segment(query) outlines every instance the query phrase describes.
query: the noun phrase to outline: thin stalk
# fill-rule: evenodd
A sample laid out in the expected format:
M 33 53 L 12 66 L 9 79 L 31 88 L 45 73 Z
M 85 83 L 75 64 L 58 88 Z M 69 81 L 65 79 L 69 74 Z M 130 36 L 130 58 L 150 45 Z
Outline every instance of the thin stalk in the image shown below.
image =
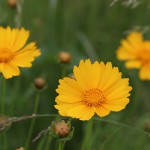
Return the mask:
M 1 108 L 1 115 L 4 115 L 5 113 L 6 99 L 6 81 L 4 78 L 2 81 L 2 95 Z M 4 150 L 7 150 L 7 137 L 5 131 L 3 134 L 3 140 Z
M 25 145 L 26 149 L 28 149 L 31 138 L 33 131 L 36 119 L 37 118 L 33 118 L 30 125 L 28 134 L 26 144 Z M 39 91 L 37 91 L 35 102 L 34 109 L 33 113 L 34 111 L 34 114 L 36 114 L 38 109 L 39 103 Z
M 50 135 L 47 139 L 46 143 L 45 150 L 49 150 L 50 145 L 52 140 L 52 137 Z
M 137 131 L 139 132 L 147 135 L 150 136 L 150 134 L 147 132 L 136 127 L 132 127 L 132 126 L 126 124 L 120 123 L 116 121 L 109 120 L 100 118 L 94 118 L 94 120 L 101 121 L 109 123 L 120 126 L 120 127 L 124 127 L 132 130 Z
M 66 142 L 64 140 L 62 147 L 64 149 Z
M 63 150 L 64 148 L 64 146 L 65 142 L 60 140 L 59 139 L 58 150 Z
M 3 140 L 4 148 L 3 146 L 4 150 L 7 150 L 7 139 L 6 132 L 4 132 L 3 135 Z
M 27 120 L 30 119 L 40 118 L 47 117 L 57 117 L 57 119 L 59 115 L 57 114 L 33 114 L 33 115 L 18 117 L 10 117 L 8 121 L 6 122 L 9 123 L 14 123 Z M 129 128 L 129 129 L 139 132 L 143 134 L 147 134 L 145 135 L 150 136 L 150 133 L 143 130 L 139 128 L 131 126 L 126 124 L 111 120 L 100 118 L 93 118 L 93 120 L 95 120 L 105 122 L 112 124 L 117 125 L 121 127 Z
M 61 78 L 64 78 L 66 75 L 66 65 L 68 64 L 61 64 Z
M 87 150 L 91 148 L 87 146 L 88 142 L 89 138 L 90 139 L 92 132 L 93 123 L 93 119 L 91 119 L 88 123 L 86 129 L 86 134 L 83 140 L 83 141 L 82 145 L 81 150 L 85 150 L 86 149 Z
M 101 150 L 103 150 L 105 146 L 108 142 L 108 140 L 109 142 L 111 138 L 119 131 L 120 131 L 121 127 L 118 128 L 112 132 L 112 134 L 101 144 L 100 149 Z
M 15 26 L 19 28 L 21 27 L 22 17 L 22 9 L 23 1 L 25 0 L 17 0 L 17 11 L 14 22 L 15 22 Z
M 40 142 L 39 141 L 37 148 L 38 146 L 37 150 L 43 150 L 44 144 L 45 146 L 45 142 L 47 138 L 46 136 L 42 138 Z
M 2 95 L 1 108 L 1 115 L 4 115 L 5 114 L 5 110 L 6 96 L 6 81 L 7 80 L 3 79 L 2 86 Z

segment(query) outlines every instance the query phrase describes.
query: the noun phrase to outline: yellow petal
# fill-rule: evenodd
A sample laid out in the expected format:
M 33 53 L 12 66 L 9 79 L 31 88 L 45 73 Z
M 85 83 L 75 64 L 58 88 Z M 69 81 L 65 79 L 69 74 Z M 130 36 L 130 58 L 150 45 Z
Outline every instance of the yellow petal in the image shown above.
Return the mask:
M 29 36 L 29 31 L 24 29 L 23 27 L 22 29 L 17 32 L 14 33 L 16 33 L 16 37 L 14 34 L 14 43 L 12 43 L 11 48 L 14 52 L 19 50 L 25 45 L 27 40 Z
M 121 98 L 117 99 L 111 99 L 106 101 L 105 104 L 116 105 L 127 105 L 129 102 L 129 98 Z
M 131 44 L 135 46 L 139 43 L 141 43 L 143 41 L 143 37 L 141 33 L 139 32 L 132 32 L 128 35 L 127 39 L 130 43 Z
M 72 96 L 60 95 L 59 94 L 58 98 L 61 102 L 72 103 L 74 103 L 82 101 L 82 98 L 74 97 Z
M 126 78 L 128 79 L 124 78 L 126 79 L 122 79 L 119 81 L 115 83 L 117 84 L 115 84 L 104 92 L 105 96 L 106 94 L 107 99 L 115 99 L 116 97 L 116 99 L 124 96 L 125 97 L 131 95 L 129 93 L 132 89 L 132 87 L 128 86 L 129 82 L 127 81 L 130 79 Z
M 77 81 L 83 89 L 87 89 L 86 81 L 87 83 L 86 74 L 84 62 L 82 59 L 79 64 L 79 67 L 75 66 L 74 65 L 73 73 L 74 71 L 74 75 Z
M 30 67 L 32 66 L 31 62 L 33 62 L 35 58 L 39 56 L 41 53 L 37 48 L 36 50 L 35 43 L 31 43 L 26 46 L 26 47 L 19 51 L 15 53 L 15 58 L 12 60 L 13 64 L 17 65 L 21 67 Z
M 117 112 L 125 108 L 126 105 L 115 105 L 107 104 L 103 104 L 102 106 L 107 109 L 111 111 L 113 111 Z
M 81 120 L 87 120 L 91 119 L 95 112 L 95 108 L 93 107 L 89 107 L 84 105 L 80 105 L 78 106 L 73 108 L 68 111 L 67 110 L 67 115 L 71 117 L 80 119 Z
M 125 64 L 126 67 L 129 68 L 137 68 L 137 69 L 141 67 L 142 63 L 141 61 L 135 60 L 130 60 L 132 61 L 127 61 Z
M 119 72 L 117 67 L 114 67 L 109 73 L 109 77 L 105 79 L 105 84 L 99 86 L 102 86 L 100 87 L 102 91 L 105 91 L 112 87 L 118 82 L 121 80 L 121 75 L 123 75 Z
M 18 67 L 11 63 L 1 63 L 0 65 L 0 69 L 4 77 L 7 78 L 7 79 L 13 77 L 11 76 L 16 76 L 20 75 L 20 71 Z
M 112 69 L 112 64 L 109 62 L 108 62 L 103 70 L 104 71 L 100 74 L 102 74 L 101 77 L 98 87 L 101 89 L 103 89 L 104 85 L 106 84 L 108 80 L 111 75 Z
M 63 80 L 59 80 L 60 85 L 59 85 L 57 90 L 56 90 L 58 94 L 60 94 L 64 95 L 64 92 L 66 96 L 71 96 L 80 98 L 82 96 L 83 90 L 80 86 L 76 80 L 69 78 L 64 78 Z
M 109 114 L 110 112 L 111 111 L 101 106 L 97 108 L 96 109 L 96 114 L 100 116 L 101 117 L 103 117 Z
M 97 88 L 100 78 L 100 65 L 97 61 L 93 64 L 90 63 L 92 62 L 88 59 L 84 62 L 82 59 L 80 62 L 79 67 L 76 67 L 75 65 L 74 70 L 74 74 L 77 81 L 82 87 L 83 89 L 87 90 L 91 88 Z
M 73 108 L 81 105 L 81 103 L 72 103 L 74 104 L 63 103 L 57 100 L 58 104 L 53 106 L 58 110 L 60 115 L 65 116 L 67 116 L 67 111 L 68 111 Z
M 117 58 L 121 60 L 131 60 L 136 58 L 136 56 L 132 53 L 127 51 L 124 47 L 120 47 L 117 51 Z
M 97 61 L 92 65 L 91 76 L 89 76 L 89 80 L 90 84 L 89 83 L 88 87 L 93 88 L 97 88 L 100 81 L 100 76 L 101 78 L 100 74 L 101 76 L 102 68 L 101 69 L 100 65 Z
M 138 57 L 137 52 L 139 49 L 139 48 L 143 42 L 143 38 L 141 33 L 139 32 L 131 32 L 126 39 L 125 39 L 121 41 L 121 45 L 118 49 L 117 51 L 117 55 L 118 59 L 123 60 L 129 60 L 136 59 Z
M 147 65 L 143 66 L 140 70 L 139 75 L 142 80 L 150 80 L 150 64 L 149 66 Z

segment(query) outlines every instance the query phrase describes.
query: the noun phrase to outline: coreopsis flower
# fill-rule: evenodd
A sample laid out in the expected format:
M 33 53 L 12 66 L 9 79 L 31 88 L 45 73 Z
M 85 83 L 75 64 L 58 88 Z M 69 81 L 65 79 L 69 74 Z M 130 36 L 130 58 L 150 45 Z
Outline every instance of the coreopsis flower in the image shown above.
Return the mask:
M 101 117 L 103 117 L 107 115 L 112 111 L 119 111 L 125 108 L 129 101 L 130 92 L 132 88 L 129 84 L 129 79 L 127 78 L 122 78 L 122 76 L 121 72 L 119 72 L 117 67 L 112 67 L 111 61 L 105 64 L 102 62 L 99 63 L 97 60 L 93 65 L 89 59 L 85 61 L 81 60 L 79 66 L 75 66 L 73 71 L 75 79 L 70 78 L 66 77 L 60 80 L 59 81 L 60 84 L 56 90 L 59 95 L 56 97 L 56 101 L 57 105 L 55 105 L 55 108 L 59 110 L 60 115 L 64 116 L 68 116 L 73 118 L 77 118 L 81 120 L 89 120 L 95 113 Z
M 139 32 L 131 32 L 127 37 L 127 38 L 121 41 L 121 45 L 118 49 L 117 51 L 117 55 L 118 59 L 123 60 L 121 61 L 126 61 L 125 64 L 126 67 L 130 69 L 130 68 L 134 68 L 139 69 L 139 77 L 143 80 L 150 80 L 150 41 L 148 41 L 144 40 L 142 34 Z
M 32 66 L 31 62 L 33 62 L 35 58 L 41 55 L 41 53 L 39 49 L 37 49 L 36 44 L 33 42 L 32 42 L 25 46 L 26 43 L 29 36 L 29 31 L 24 29 L 25 28 L 18 29 L 16 28 L 12 29 L 9 27 L 6 28 L 0 27 L 0 71 L 6 79 L 15 76 L 19 76 L 20 74 L 19 66 L 20 67 L 30 67 Z

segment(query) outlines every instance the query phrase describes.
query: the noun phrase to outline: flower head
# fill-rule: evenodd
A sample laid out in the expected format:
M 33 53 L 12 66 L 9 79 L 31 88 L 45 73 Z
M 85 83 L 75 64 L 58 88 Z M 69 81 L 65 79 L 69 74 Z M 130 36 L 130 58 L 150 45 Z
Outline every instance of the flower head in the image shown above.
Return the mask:
M 50 128 L 50 132 L 51 136 L 55 137 L 59 139 L 59 141 L 63 141 L 65 142 L 71 140 L 73 136 L 74 132 L 74 127 L 71 126 L 71 122 L 69 121 L 67 121 L 67 122 L 63 120 L 58 120 L 60 121 L 53 121 L 51 124 Z
M 34 85 L 37 89 L 41 90 L 39 89 L 43 89 L 46 83 L 45 79 L 39 77 L 35 79 L 34 81 Z
M 12 29 L 9 27 L 6 28 L 0 27 L 0 71 L 6 79 L 7 78 L 11 78 L 11 77 L 20 75 L 20 72 L 19 67 L 30 67 L 32 66 L 31 62 L 33 62 L 36 57 L 40 56 L 41 53 L 39 49 L 37 49 L 36 44 L 33 42 L 25 46 L 27 40 L 29 36 L 29 31 L 25 30 L 24 28 L 18 29 Z
M 71 54 L 67 52 L 61 51 L 59 54 L 59 58 L 60 62 L 64 63 L 65 64 L 70 63 L 71 59 Z
M 96 61 L 93 65 L 89 59 L 85 61 L 81 60 L 78 68 L 76 65 L 74 68 L 74 73 L 75 79 L 68 78 L 66 77 L 58 82 L 60 83 L 60 84 L 56 90 L 59 95 L 56 97 L 56 101 L 57 105 L 55 105 L 55 108 L 59 110 L 60 115 L 65 116 L 67 116 L 80 119 L 81 120 L 89 120 L 95 113 L 101 117 L 103 117 L 107 115 L 112 111 L 119 111 L 125 108 L 128 103 L 129 103 L 129 99 L 128 97 L 130 96 L 129 92 L 131 91 L 132 87 L 129 86 L 129 79 L 127 78 L 122 79 L 122 74 L 119 72 L 117 67 L 112 67 L 112 65 L 109 61 L 106 65 L 102 62 L 98 62 Z
M 8 5 L 11 7 L 16 7 L 17 3 L 17 0 L 7 0 Z
M 126 61 L 125 66 L 128 68 L 135 68 L 140 70 L 139 73 L 140 78 L 143 80 L 150 80 L 150 41 L 144 41 L 141 33 L 139 32 L 133 32 L 128 35 L 127 39 L 125 39 L 121 41 L 121 45 L 117 51 L 117 55 L 118 59 L 125 61 Z
M 53 122 L 53 126 L 54 130 L 53 128 L 55 134 L 61 138 L 67 137 L 71 131 L 71 127 L 70 122 L 65 122 L 64 120 L 60 120 L 62 121 Z

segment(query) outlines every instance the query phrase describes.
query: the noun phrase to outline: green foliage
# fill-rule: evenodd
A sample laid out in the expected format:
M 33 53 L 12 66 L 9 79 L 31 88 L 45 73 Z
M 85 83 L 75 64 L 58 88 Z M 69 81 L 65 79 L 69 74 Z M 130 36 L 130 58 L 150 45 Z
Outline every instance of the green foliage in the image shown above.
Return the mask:
M 46 81 L 47 86 L 40 94 L 40 104 L 38 110 L 38 114 L 52 114 L 57 113 L 54 107 L 56 94 L 55 90 L 58 85 L 58 81 L 62 76 L 62 67 L 57 58 L 58 53 L 63 50 L 72 54 L 72 60 L 70 64 L 66 65 L 65 72 L 66 76 L 72 73 L 72 67 L 78 64 L 80 59 L 90 58 L 93 60 L 105 61 L 103 62 L 111 61 L 114 66 L 118 66 L 122 72 L 124 77 L 129 77 L 133 90 L 131 93 L 130 102 L 125 110 L 118 113 L 112 113 L 105 119 L 113 120 L 138 128 L 145 131 L 145 124 L 150 121 L 150 95 L 149 90 L 150 86 L 150 82 L 144 82 L 139 80 L 137 71 L 133 70 L 128 70 L 124 67 L 123 63 L 117 60 L 115 52 L 119 45 L 120 41 L 128 32 L 130 30 L 134 29 L 138 26 L 142 30 L 150 25 L 150 21 L 149 17 L 150 11 L 150 2 L 146 1 L 142 1 L 134 8 L 123 5 L 121 0 L 110 6 L 111 0 L 105 1 L 107 0 L 24 0 L 22 8 L 22 18 L 21 23 L 23 27 L 30 30 L 31 35 L 30 40 L 35 41 L 41 49 L 42 53 L 41 57 L 35 60 L 31 69 L 21 69 L 21 76 L 7 80 L 6 95 L 6 116 L 13 116 L 32 115 L 35 101 L 36 91 L 33 85 L 33 82 L 36 77 L 43 77 Z M 92 136 L 87 144 L 94 150 L 107 150 L 111 149 L 116 150 L 149 150 L 150 144 L 150 139 L 146 134 L 111 123 L 111 124 L 101 121 L 101 122 L 94 120 L 94 126 L 92 132 Z M 6 150 L 14 150 L 24 145 L 26 140 L 31 120 L 27 120 L 12 125 L 6 133 L 8 149 Z M 75 129 L 73 139 L 65 144 L 65 150 L 76 150 L 81 148 L 82 143 L 85 132 L 85 123 L 78 120 L 73 120 L 72 123 Z M 17 13 L 16 9 L 8 7 L 6 0 L 0 0 L 0 22 L 1 26 L 7 26 L 16 27 L 14 19 Z M 54 150 L 57 145 L 57 141 L 54 139 L 50 139 L 46 135 L 35 142 L 30 144 L 29 150 Z M 37 133 L 46 128 L 57 118 L 45 117 L 36 119 L 35 126 L 32 137 L 32 139 L 36 137 Z M 4 150 L 4 136 L 0 132 L 0 150 Z M 150 39 L 150 31 L 145 32 L 145 38 Z M 2 95 L 2 78 L 0 81 L 0 95 Z

